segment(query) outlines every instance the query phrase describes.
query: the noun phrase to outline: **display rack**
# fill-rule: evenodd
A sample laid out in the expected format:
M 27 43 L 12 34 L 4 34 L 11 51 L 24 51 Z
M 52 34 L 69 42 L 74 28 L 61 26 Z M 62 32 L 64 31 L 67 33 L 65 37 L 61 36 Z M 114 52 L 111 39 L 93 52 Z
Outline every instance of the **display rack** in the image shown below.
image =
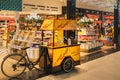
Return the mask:
M 2 47 L 3 39 L 2 37 L 4 32 L 4 28 L 2 27 L 0 27 L 0 47 Z
M 16 33 L 13 37 L 13 38 L 10 42 L 8 46 L 8 52 L 9 54 L 14 53 L 22 54 L 24 57 L 24 55 L 27 51 L 28 57 L 29 55 L 30 60 L 34 62 L 38 57 L 39 55 L 39 45 L 43 44 L 44 45 L 48 45 L 47 41 L 44 40 L 48 39 L 52 37 L 48 36 L 50 32 L 48 31 L 43 31 L 45 32 L 41 31 L 37 31 L 25 30 L 20 30 L 17 32 Z M 21 48 L 25 48 L 26 47 L 31 47 L 27 49 L 26 52 L 22 50 L 21 49 Z
M 35 44 L 40 44 L 42 40 L 42 31 L 36 31 L 35 34 L 35 36 L 32 43 Z
M 80 45 L 80 50 L 84 52 L 89 52 L 93 51 L 97 49 L 101 49 L 100 48 L 103 44 L 103 43 L 99 41 L 98 37 L 95 32 L 95 29 L 85 28 L 81 28 L 78 32 L 78 43 L 82 45 Z
M 16 30 L 16 26 L 14 18 L 6 17 L 0 17 L 0 33 L 1 39 L 2 45 L 1 43 L 2 47 L 3 47 L 7 48 L 8 46 L 8 44 L 13 37 L 14 33 L 15 35 Z
M 103 24 L 102 31 L 103 29 L 102 34 L 101 41 L 105 44 L 103 45 L 112 46 L 114 45 L 113 38 L 114 40 L 114 15 L 111 13 L 104 12 L 104 14 L 103 19 L 104 17 L 103 22 Z
M 36 31 L 35 34 L 35 36 L 32 43 L 35 45 L 38 44 L 48 45 L 50 41 L 50 40 L 53 36 L 51 35 L 53 35 L 52 31 Z
M 7 27 L 7 21 L 3 20 L 0 20 L 0 42 L 1 46 L 0 44 L 1 47 L 6 47 L 7 43 L 7 40 L 6 42 L 8 34 Z
M 23 30 L 21 30 L 16 33 L 11 41 L 8 46 L 9 50 L 9 53 L 13 53 L 15 50 L 15 52 L 18 51 L 18 53 L 21 49 L 22 48 L 27 47 L 31 47 L 33 43 L 32 43 L 35 35 L 35 31 Z

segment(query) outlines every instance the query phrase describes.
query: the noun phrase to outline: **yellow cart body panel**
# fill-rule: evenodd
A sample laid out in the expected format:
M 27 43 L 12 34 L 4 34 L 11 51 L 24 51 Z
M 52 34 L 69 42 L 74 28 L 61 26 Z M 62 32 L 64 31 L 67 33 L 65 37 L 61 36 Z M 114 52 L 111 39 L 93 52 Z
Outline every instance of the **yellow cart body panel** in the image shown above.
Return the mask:
M 52 57 L 53 61 L 52 59 L 53 63 L 52 64 L 53 67 L 60 66 L 62 62 L 64 59 L 64 58 L 69 57 L 71 57 L 72 58 L 74 62 L 79 61 L 80 61 L 80 45 L 76 46 L 70 46 L 59 48 L 53 49 Z

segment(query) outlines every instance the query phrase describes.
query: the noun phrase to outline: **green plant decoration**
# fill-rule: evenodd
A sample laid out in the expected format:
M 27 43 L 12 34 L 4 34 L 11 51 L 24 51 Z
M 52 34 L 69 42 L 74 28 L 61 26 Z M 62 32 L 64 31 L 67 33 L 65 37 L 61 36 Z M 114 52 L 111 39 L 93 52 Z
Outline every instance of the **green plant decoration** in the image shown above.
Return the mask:
M 77 23 L 80 27 L 88 26 L 89 25 L 93 23 L 94 22 L 90 21 L 90 19 L 88 17 L 84 16 L 78 20 Z
M 43 21 L 43 18 L 39 17 L 38 18 L 30 17 L 32 18 L 26 17 L 28 18 L 23 17 L 19 19 L 18 22 L 20 25 L 22 30 L 23 29 L 26 28 L 24 29 L 30 29 L 31 31 L 32 27 L 36 28 L 34 27 L 40 27 Z M 24 28 L 23 28 L 23 27 L 24 27 Z

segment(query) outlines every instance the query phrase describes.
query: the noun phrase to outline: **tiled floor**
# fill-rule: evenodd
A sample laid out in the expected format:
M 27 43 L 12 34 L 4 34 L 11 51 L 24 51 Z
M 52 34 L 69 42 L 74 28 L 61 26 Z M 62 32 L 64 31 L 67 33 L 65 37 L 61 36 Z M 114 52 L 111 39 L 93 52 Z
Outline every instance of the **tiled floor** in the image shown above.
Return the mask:
M 120 71 L 119 73 L 120 67 L 120 57 L 119 59 L 120 55 L 120 51 L 118 52 L 116 52 L 113 54 L 108 55 L 92 61 L 88 62 L 76 67 L 76 70 L 75 70 L 70 73 L 66 73 L 62 74 L 62 73 L 50 75 L 47 76 L 39 79 L 37 80 L 120 80 L 120 73 L 119 75 Z
M 78 66 L 76 66 L 75 70 L 71 71 L 73 72 L 67 73 L 60 72 L 48 75 L 45 74 L 41 72 L 37 71 L 26 72 L 26 73 L 22 75 L 22 76 L 22 80 L 116 80 L 120 80 L 119 72 L 120 68 L 120 51 L 118 52 L 114 52 L 116 53 L 105 56 L 99 58 L 85 63 Z M 7 80 L 9 79 L 5 77 L 1 72 L 0 70 L 0 80 Z M 2 60 L 5 55 L 5 54 L 0 53 L 0 64 Z M 107 52 L 110 52 L 106 50 L 105 52 L 107 55 Z M 21 80 L 21 79 L 16 79 L 19 80 Z M 15 80 L 17 80 L 15 79 L 13 79 Z

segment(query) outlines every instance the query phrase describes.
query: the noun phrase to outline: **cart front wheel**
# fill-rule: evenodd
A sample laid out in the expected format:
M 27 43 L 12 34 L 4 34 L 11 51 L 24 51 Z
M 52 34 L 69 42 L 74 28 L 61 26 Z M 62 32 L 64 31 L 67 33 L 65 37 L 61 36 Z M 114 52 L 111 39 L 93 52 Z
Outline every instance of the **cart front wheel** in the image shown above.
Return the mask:
M 68 72 L 72 71 L 74 67 L 73 62 L 74 61 L 70 58 L 67 58 L 63 60 L 61 67 L 64 72 Z

